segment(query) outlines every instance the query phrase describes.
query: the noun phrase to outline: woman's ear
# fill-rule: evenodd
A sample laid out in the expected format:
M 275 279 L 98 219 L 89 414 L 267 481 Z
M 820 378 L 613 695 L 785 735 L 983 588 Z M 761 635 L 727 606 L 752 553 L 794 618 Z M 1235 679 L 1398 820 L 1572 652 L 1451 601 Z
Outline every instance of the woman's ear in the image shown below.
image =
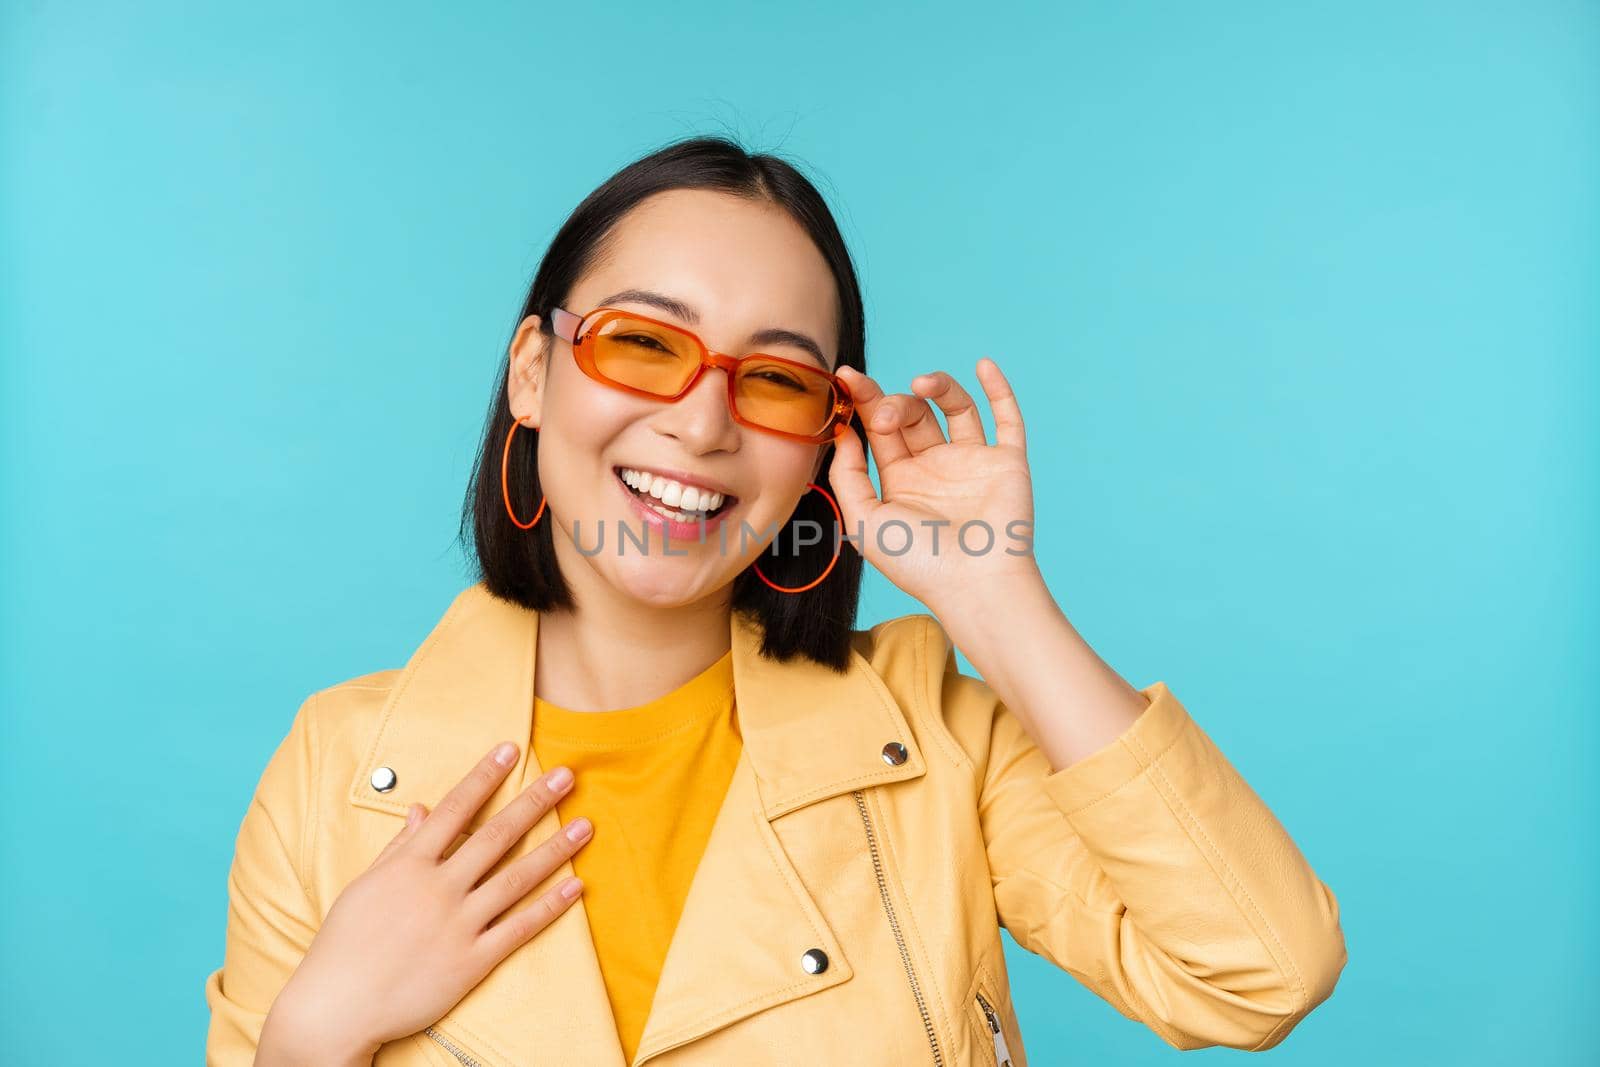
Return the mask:
M 539 315 L 528 315 L 519 325 L 508 350 L 508 368 L 507 395 L 512 416 L 519 424 L 536 429 L 542 421 L 542 405 L 544 378 L 548 367 L 547 352 L 547 338 L 541 331 L 541 320 Z

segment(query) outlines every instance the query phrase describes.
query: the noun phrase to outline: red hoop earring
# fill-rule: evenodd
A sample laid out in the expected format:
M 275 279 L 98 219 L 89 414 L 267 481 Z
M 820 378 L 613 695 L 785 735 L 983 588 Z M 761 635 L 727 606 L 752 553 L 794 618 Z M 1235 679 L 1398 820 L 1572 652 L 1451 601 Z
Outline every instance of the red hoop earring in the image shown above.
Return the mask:
M 532 520 L 524 525 L 514 514 L 509 496 L 507 473 L 510 447 L 512 438 L 518 425 L 514 419 L 506 436 L 506 440 L 502 458 L 502 493 L 507 513 L 511 520 L 518 528 L 526 530 L 536 525 L 545 509 L 546 499 L 542 493 L 538 510 Z
M 758 560 L 752 567 L 764 583 L 775 590 L 790 593 L 804 592 L 820 583 L 831 571 L 837 562 L 841 546 L 840 539 L 836 538 L 836 542 L 832 557 L 826 569 L 816 578 L 806 585 L 798 587 L 784 587 L 776 585 L 761 572 Z M 815 483 L 808 483 L 808 489 L 815 489 L 822 493 L 829 503 L 841 528 L 843 522 L 841 512 L 834 498 L 824 489 Z

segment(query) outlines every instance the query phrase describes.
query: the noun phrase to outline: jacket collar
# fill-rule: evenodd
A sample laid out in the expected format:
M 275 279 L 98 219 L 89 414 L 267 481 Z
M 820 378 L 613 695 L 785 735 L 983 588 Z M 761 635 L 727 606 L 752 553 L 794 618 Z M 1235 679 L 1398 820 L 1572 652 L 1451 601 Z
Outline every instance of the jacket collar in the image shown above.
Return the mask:
M 771 823 L 781 816 L 850 791 L 920 777 L 927 768 L 903 712 L 857 641 L 843 675 L 803 658 L 785 663 L 762 656 L 760 624 L 735 611 L 729 618 L 736 708 L 743 748 L 670 945 L 635 1064 L 767 1008 L 844 982 L 852 967 L 778 841 Z M 530 746 L 539 613 L 494 597 L 480 581 L 461 591 L 395 680 L 348 786 L 349 804 L 402 818 L 413 800 L 433 807 L 499 739 L 517 740 L 523 760 L 468 825 L 469 834 L 542 774 Z M 440 1021 L 438 1028 L 487 1063 L 518 1067 L 561 1047 L 571 1062 L 622 1067 L 622 1055 L 581 898 L 548 928 L 510 955 Z M 553 810 L 511 850 L 511 857 L 525 854 L 560 828 Z M 825 951 L 830 965 L 814 976 L 801 969 L 801 956 L 813 947 Z M 371 773 L 382 766 L 395 773 L 389 792 L 376 791 Z M 881 752 L 893 740 L 906 746 L 906 760 L 891 766 Z M 547 884 L 572 873 L 570 861 Z

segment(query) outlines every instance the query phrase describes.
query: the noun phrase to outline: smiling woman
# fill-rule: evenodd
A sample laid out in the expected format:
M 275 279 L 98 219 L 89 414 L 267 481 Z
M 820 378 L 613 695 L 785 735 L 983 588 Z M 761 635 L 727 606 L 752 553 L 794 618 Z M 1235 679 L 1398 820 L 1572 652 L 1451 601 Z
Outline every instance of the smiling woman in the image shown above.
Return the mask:
M 834 524 L 827 500 L 805 491 L 811 481 L 833 491 L 823 467 L 833 440 L 807 445 L 772 433 L 746 432 L 733 406 L 737 376 L 709 369 L 677 398 L 649 397 L 594 379 L 558 327 L 559 310 L 585 317 L 607 307 L 665 321 L 685 348 L 796 361 L 825 374 L 847 367 L 865 371 L 865 325 L 856 273 L 831 214 L 811 184 L 785 163 L 703 139 L 670 147 L 618 174 L 583 201 L 556 235 L 529 289 L 508 347 L 507 386 L 493 395 L 466 515 L 485 584 L 493 592 L 534 610 L 571 610 L 583 595 L 678 604 L 712 598 L 763 620 L 768 651 L 785 658 L 800 654 L 842 670 L 862 571 L 860 554 L 843 551 L 829 581 L 800 596 L 779 593 L 760 581 L 750 566 L 768 543 L 749 541 L 743 553 L 725 554 L 712 545 L 688 544 L 688 555 L 668 554 L 657 528 L 653 553 L 618 551 L 624 527 L 652 533 L 634 509 L 616 507 L 603 473 L 619 465 L 716 486 L 736 502 L 724 520 L 777 531 L 792 517 L 828 531 Z M 492 461 L 514 421 L 537 431 L 509 456 L 509 477 L 530 512 L 544 496 L 555 520 L 527 535 L 507 528 L 498 473 Z M 763 570 L 784 586 L 809 580 L 830 562 L 834 546 L 823 540 L 762 559 Z M 609 530 L 607 549 L 582 561 L 562 530 L 576 528 L 591 545 Z
M 404 667 L 367 673 L 309 695 L 263 774 L 236 841 L 225 962 L 207 977 L 209 1064 L 480 1064 L 915 1063 L 1022 1067 L 1027 1061 L 1000 935 L 1001 928 L 1176 1047 L 1270 1048 L 1331 992 L 1346 959 L 1336 902 L 1282 827 L 1163 681 L 1133 688 L 1096 655 L 1061 613 L 1028 551 L 970 551 L 972 527 L 1032 530 L 1032 489 L 1020 403 L 993 360 L 975 366 L 996 430 L 990 443 L 974 399 L 952 374 L 935 370 L 888 394 L 866 372 L 862 303 L 852 262 L 824 200 L 794 166 L 719 138 L 691 138 L 632 163 L 585 198 L 555 236 L 521 304 L 496 377 L 460 526 L 479 579 L 459 593 Z M 930 610 L 855 627 L 864 561 Z M 889 553 L 886 530 L 954 529 Z M 959 648 L 980 676 L 957 670 Z

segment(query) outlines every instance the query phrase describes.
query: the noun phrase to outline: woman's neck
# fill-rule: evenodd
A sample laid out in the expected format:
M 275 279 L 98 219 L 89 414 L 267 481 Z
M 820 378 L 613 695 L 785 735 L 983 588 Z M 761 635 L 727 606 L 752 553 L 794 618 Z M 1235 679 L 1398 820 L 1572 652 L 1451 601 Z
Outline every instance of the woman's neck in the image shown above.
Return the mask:
M 730 649 L 730 601 L 724 596 L 668 609 L 643 604 L 608 587 L 609 595 L 579 597 L 581 607 L 575 612 L 544 612 L 540 617 L 537 635 L 535 694 L 540 699 L 571 710 L 602 711 L 634 707 L 666 694 L 702 672 Z

